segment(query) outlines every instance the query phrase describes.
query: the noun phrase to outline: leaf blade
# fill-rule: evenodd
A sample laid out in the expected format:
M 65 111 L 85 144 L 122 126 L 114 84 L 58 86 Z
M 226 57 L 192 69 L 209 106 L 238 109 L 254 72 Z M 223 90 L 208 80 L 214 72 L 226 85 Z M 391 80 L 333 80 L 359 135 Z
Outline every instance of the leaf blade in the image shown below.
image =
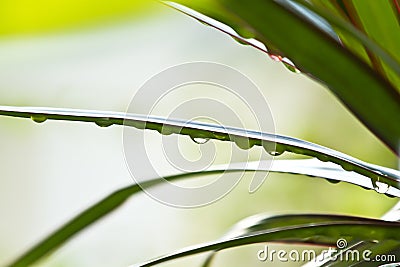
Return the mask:
M 266 44 L 271 44 L 279 50 L 285 56 L 289 57 L 299 69 L 326 85 L 363 124 L 368 128 L 394 152 L 399 155 L 400 126 L 397 122 L 400 111 L 400 93 L 388 82 L 349 50 L 343 47 L 315 25 L 303 17 L 290 6 L 288 1 L 270 1 L 254 0 L 245 4 L 235 1 L 218 1 L 224 9 L 219 10 L 226 22 L 231 23 L 233 28 L 241 22 L 248 28 L 253 29 L 256 34 L 255 38 Z M 174 2 L 190 6 L 199 7 L 184 0 Z M 226 20 L 226 10 L 231 14 L 230 19 Z M 398 69 L 393 69 L 398 76 Z M 270 25 L 280 25 L 274 28 Z
M 346 237 L 350 241 L 355 239 L 364 240 L 392 240 L 398 243 L 400 231 L 399 232 L 400 223 L 396 222 L 386 222 L 379 220 L 369 219 L 357 217 L 341 216 L 335 219 L 333 215 L 287 215 L 282 217 L 270 217 L 269 219 L 275 220 L 283 226 L 279 227 L 268 227 L 261 230 L 253 231 L 237 237 L 230 237 L 215 241 L 186 248 L 149 261 L 144 263 L 132 265 L 130 267 L 143 267 L 152 266 L 179 258 L 193 255 L 205 252 L 226 249 L 250 244 L 270 242 L 287 243 L 297 243 L 329 246 L 336 245 L 336 241 L 341 238 Z M 304 221 L 300 222 L 292 223 L 291 218 L 297 219 L 298 216 L 303 216 Z M 319 222 L 313 222 L 315 216 L 319 216 Z M 268 219 L 264 221 L 264 226 L 268 226 Z M 304 220 L 308 216 L 310 221 Z
M 30 265 L 40 260 L 47 255 L 54 251 L 74 236 L 118 208 L 130 197 L 134 195 L 141 190 L 139 184 L 135 184 L 121 189 L 111 194 L 88 208 L 73 218 L 19 257 L 12 263 L 9 266 L 17 267 Z M 170 181 L 202 175 L 208 175 L 229 172 L 258 171 L 307 175 L 329 179 L 334 179 L 345 182 L 352 181 L 352 183 L 359 181 L 358 185 L 369 187 L 361 180 L 357 179 L 357 174 L 346 172 L 335 166 L 324 166 L 325 171 L 321 172 L 318 168 L 322 164 L 313 160 L 275 160 L 271 167 L 266 169 L 260 169 L 260 166 L 270 166 L 270 164 L 263 165 L 257 164 L 260 162 L 248 162 L 241 164 L 217 165 L 205 171 L 176 174 L 160 179 L 155 179 L 145 182 L 142 186 L 148 187 L 155 186 L 164 181 L 163 179 Z M 400 191 L 393 193 L 400 197 Z M 348 178 L 349 175 L 355 179 Z M 298 168 L 298 166 L 303 166 L 303 168 Z M 332 171 L 326 171 L 327 169 Z
M 95 123 L 102 126 L 121 125 L 143 129 L 155 130 L 161 133 L 167 129 L 167 132 L 175 134 L 188 135 L 194 138 L 208 138 L 217 140 L 234 142 L 236 138 L 246 138 L 255 145 L 268 147 L 268 144 L 274 143 L 283 151 L 314 157 L 324 161 L 330 161 L 339 165 L 346 170 L 353 171 L 370 178 L 373 182 L 378 180 L 396 188 L 400 189 L 400 175 L 395 171 L 385 168 L 364 162 L 340 152 L 309 142 L 291 137 L 225 126 L 220 126 L 213 124 L 179 120 L 159 117 L 125 113 L 70 109 L 29 107 L 0 106 L 0 116 L 7 116 L 25 118 L 36 118 L 41 122 L 48 119 L 53 120 L 75 121 Z

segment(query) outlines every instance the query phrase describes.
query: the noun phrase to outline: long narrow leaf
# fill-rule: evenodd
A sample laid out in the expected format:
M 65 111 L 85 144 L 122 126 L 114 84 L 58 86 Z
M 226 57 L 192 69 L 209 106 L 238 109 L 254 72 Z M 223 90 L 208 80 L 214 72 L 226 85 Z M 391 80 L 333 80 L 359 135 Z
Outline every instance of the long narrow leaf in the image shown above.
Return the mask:
M 362 255 L 363 251 L 369 250 L 371 253 L 370 258 L 374 258 L 378 255 L 383 256 L 389 260 L 379 260 L 379 266 L 389 262 L 393 262 L 393 257 L 391 261 L 389 259 L 395 255 L 392 251 L 399 247 L 400 245 L 399 241 L 388 240 L 390 241 L 373 242 L 367 241 L 353 242 L 349 243 L 347 247 L 332 254 L 328 257 L 323 258 L 323 256 L 319 255 L 316 261 L 311 261 L 303 265 L 303 267 L 323 267 L 321 266 L 330 267 L 336 267 L 359 266 L 377 266 L 376 262 L 372 262 L 366 261 L 361 258 L 358 260 L 354 259 L 350 259 L 345 262 L 340 261 L 340 258 L 347 254 L 348 255 L 354 251 L 358 251 L 359 255 Z
M 268 229 L 280 228 L 300 224 L 310 224 L 324 222 L 350 222 L 368 221 L 371 219 L 367 219 L 351 216 L 316 214 L 303 214 L 293 215 L 287 214 L 271 216 L 271 215 L 258 214 L 244 219 L 234 225 L 221 239 L 222 240 L 229 238 L 234 238 L 243 236 Z M 310 261 L 303 267 L 319 266 L 323 266 L 323 264 L 329 261 L 329 257 L 325 259 L 321 257 L 326 257 L 326 254 L 320 254 L 317 261 Z M 371 246 L 371 242 L 363 241 L 359 243 L 366 246 L 352 246 L 348 249 L 354 250 L 356 249 L 361 251 L 368 248 L 372 251 Z M 205 264 L 208 264 L 207 267 L 213 265 L 209 264 L 219 251 L 214 251 L 205 259 Z M 400 246 L 400 241 L 398 242 L 391 242 L 393 247 Z M 349 262 L 345 261 L 344 265 L 349 266 Z M 384 242 L 380 242 L 377 246 L 382 246 Z M 346 241 L 352 241 L 349 237 Z M 338 251 L 335 255 L 339 255 Z M 341 252 L 345 250 L 338 250 Z M 348 233 L 343 233 L 344 235 Z
M 26 266 L 35 263 L 62 245 L 78 233 L 112 212 L 124 203 L 130 197 L 141 190 L 139 185 L 135 184 L 122 189 L 111 194 L 87 209 L 75 217 L 51 234 L 8 266 Z M 172 175 L 165 178 L 170 181 L 180 179 L 203 175 L 217 174 L 228 172 L 258 171 L 299 174 L 346 182 L 350 182 L 371 189 L 373 188 L 366 177 L 357 174 L 353 172 L 348 172 L 343 170 L 334 164 L 325 164 L 312 159 L 310 160 L 275 160 L 269 169 L 260 169 L 260 166 L 268 166 L 271 164 L 259 164 L 259 162 L 254 162 L 240 163 L 227 165 L 213 166 L 207 170 L 198 172 Z M 158 178 L 144 183 L 143 186 L 149 187 L 157 185 L 163 182 L 164 178 Z M 390 188 L 388 194 L 400 196 L 400 191 L 394 188 Z
M 242 236 L 267 229 L 307 223 L 310 224 L 322 222 L 355 221 L 378 221 L 373 219 L 367 219 L 351 216 L 335 215 L 313 214 L 307 214 L 289 215 L 287 214 L 271 216 L 271 215 L 258 214 L 244 219 L 232 227 L 221 240 Z M 332 253 L 328 258 L 326 254 L 320 254 L 317 258 L 318 260 L 309 261 L 304 267 L 335 266 L 335 267 L 344 266 L 349 266 L 356 262 L 350 261 L 356 259 L 350 259 L 344 262 L 340 262 L 340 255 L 346 255 L 346 251 L 359 251 L 361 256 L 363 251 L 370 250 L 371 252 L 370 258 L 373 258 L 377 255 L 388 255 L 391 251 L 400 247 L 400 240 L 379 240 L 379 242 L 366 241 L 359 241 L 353 237 L 346 237 L 346 239 L 349 243 L 341 249 L 337 249 L 337 253 Z M 218 251 L 214 251 L 207 257 L 206 262 L 210 262 L 214 258 Z M 360 258 L 357 262 L 357 263 L 366 262 Z M 342 238 L 348 233 L 344 232 Z M 352 242 L 353 240 L 357 242 Z
M 367 35 L 378 44 L 380 44 L 395 59 L 399 62 L 400 60 L 400 54 L 398 50 L 400 43 L 400 35 L 392 33 L 400 32 L 399 17 L 398 11 L 392 1 L 383 1 L 365 0 L 363 1 L 344 1 L 342 5 L 329 5 L 331 9 L 334 8 L 339 8 L 345 12 L 346 16 L 352 24 Z M 368 55 L 372 62 L 372 66 L 375 70 L 388 78 L 399 89 L 400 76 L 399 73 L 392 73 L 392 68 L 386 68 L 387 62 L 378 57 L 375 53 L 371 53 L 371 49 L 367 48 Z M 323 5 L 327 3 L 327 1 L 320 1 L 319 4 Z
M 356 116 L 363 123 L 393 151 L 399 155 L 400 125 L 397 120 L 400 113 L 400 93 L 387 80 L 372 69 L 361 59 L 351 51 L 344 47 L 307 17 L 298 9 L 294 8 L 292 1 L 273 1 L 253 0 L 245 3 L 236 1 L 213 1 L 213 5 L 199 5 L 198 1 L 177 0 L 173 2 L 184 4 L 231 26 L 236 31 L 242 33 L 244 29 L 266 45 L 272 52 L 278 51 L 279 57 L 285 56 L 295 63 L 297 68 L 326 85 Z M 391 59 L 392 65 L 388 66 L 394 75 L 399 75 L 398 63 Z
M 7 266 L 14 267 L 22 267 L 29 266 L 35 263 L 58 248 L 79 232 L 91 225 L 105 216 L 109 214 L 123 204 L 128 198 L 136 193 L 141 191 L 141 187 L 136 184 L 123 188 L 109 195 L 75 217 L 58 229 Z M 188 173 L 164 178 L 170 181 L 201 174 L 202 173 Z M 141 184 L 144 186 L 153 186 L 160 183 L 164 180 L 160 178 L 158 179 L 150 180 Z
M 229 237 L 213 242 L 206 243 L 180 250 L 144 263 L 132 265 L 131 267 L 144 267 L 151 266 L 183 257 L 210 251 L 217 251 L 256 243 L 269 242 L 305 244 L 332 246 L 336 245 L 337 240 L 341 238 L 346 238 L 349 240 L 369 240 L 374 241 L 391 240 L 398 243 L 400 239 L 400 223 L 355 217 L 326 215 L 288 215 L 283 216 L 264 218 L 256 229 L 247 231 L 245 234 L 233 237 Z M 272 226 L 268 225 L 271 220 Z
M 400 176 L 398 172 L 361 161 L 345 154 L 313 143 L 290 137 L 237 128 L 220 126 L 218 125 L 199 122 L 186 121 L 149 116 L 116 112 L 110 112 L 52 108 L 24 107 L 0 106 L 0 115 L 27 118 L 31 118 L 37 122 L 43 122 L 49 119 L 54 120 L 92 122 L 102 127 L 117 125 L 124 125 L 128 127 L 135 127 L 139 129 L 146 129 L 155 130 L 162 133 L 188 135 L 193 138 L 206 138 L 225 141 L 237 142 L 241 148 L 240 144 L 244 137 L 248 142 L 249 148 L 254 145 L 262 146 L 271 154 L 288 152 L 315 157 L 322 161 L 329 161 L 338 164 L 344 169 L 348 171 L 353 171 L 370 178 L 375 185 L 383 183 L 391 187 L 400 189 Z M 271 142 L 277 145 L 271 147 Z M 275 151 L 269 151 L 273 147 Z

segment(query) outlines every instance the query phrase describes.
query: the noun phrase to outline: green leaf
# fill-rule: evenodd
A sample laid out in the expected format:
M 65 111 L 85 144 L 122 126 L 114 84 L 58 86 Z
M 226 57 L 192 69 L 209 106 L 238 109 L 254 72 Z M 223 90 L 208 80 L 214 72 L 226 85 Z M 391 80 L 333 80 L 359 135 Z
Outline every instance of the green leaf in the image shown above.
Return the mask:
M 322 17 L 329 17 L 339 22 L 339 18 L 346 21 L 341 24 L 330 22 L 335 31 L 338 35 L 342 43 L 357 55 L 370 65 L 372 65 L 368 54 L 365 47 L 368 47 L 368 43 L 376 46 L 375 42 L 372 42 L 362 33 L 351 27 L 351 22 L 346 11 L 342 9 L 338 1 L 329 1 L 311 0 L 312 4 L 307 6 L 315 12 L 320 15 L 323 13 Z M 360 36 L 363 41 L 358 40 L 353 37 L 351 37 L 356 35 Z M 348 30 L 353 31 L 348 35 Z M 376 50 L 376 48 L 373 49 Z
M 364 0 L 362 1 L 344 1 L 340 4 L 333 2 L 328 3 L 328 1 L 314 1 L 312 2 L 318 5 L 324 5 L 331 10 L 338 13 L 342 13 L 344 17 L 358 29 L 365 34 L 372 40 L 382 47 L 398 62 L 400 61 L 400 53 L 398 49 L 400 45 L 400 35 L 395 33 L 400 32 L 399 17 L 398 11 L 394 2 L 392 1 L 378 1 Z M 372 67 L 379 73 L 391 81 L 400 90 L 400 78 L 398 73 L 394 73 L 387 65 L 385 61 L 378 57 L 367 47 L 365 47 Z M 346 43 L 346 45 L 354 51 L 354 43 Z M 346 34 L 339 34 L 342 38 L 347 38 Z
M 253 146 L 263 146 L 267 152 L 274 155 L 278 155 L 284 153 L 285 151 L 317 158 L 322 161 L 329 161 L 337 164 L 347 171 L 353 171 L 364 176 L 371 178 L 372 184 L 374 185 L 383 183 L 395 189 L 400 189 L 400 175 L 397 171 L 367 163 L 334 150 L 315 144 L 295 138 L 269 133 L 265 133 L 249 130 L 199 122 L 177 120 L 158 117 L 123 113 L 69 109 L 25 107 L 0 106 L 0 115 L 25 118 L 29 118 L 41 124 L 47 120 L 57 120 L 72 121 L 91 122 L 96 124 L 101 127 L 107 127 L 113 125 L 123 125 L 127 127 L 134 127 L 140 129 L 146 129 L 155 130 L 161 133 L 188 135 L 192 138 L 207 138 L 222 141 L 226 141 L 235 142 L 240 148 L 249 149 Z M 248 147 L 242 146 L 244 140 Z
M 33 247 L 28 251 L 10 264 L 7 266 L 14 267 L 23 267 L 32 265 L 55 250 L 75 235 L 81 231 L 112 212 L 120 206 L 131 196 L 138 192 L 141 192 L 141 187 L 135 183 L 134 185 L 123 188 L 111 194 L 78 215 Z M 171 181 L 200 174 L 202 173 L 191 174 L 191 173 L 190 173 L 171 176 L 164 178 Z M 160 178 L 158 179 L 150 180 L 142 183 L 142 186 L 150 187 L 162 183 L 164 180 Z
M 239 1 L 219 0 L 212 6 L 200 5 L 201 1 L 192 1 L 180 0 L 175 2 L 183 4 L 205 14 L 230 26 L 239 33 L 244 32 L 265 44 L 271 53 L 290 58 L 298 69 L 327 86 L 356 116 L 364 124 L 390 148 L 399 155 L 400 126 L 398 119 L 400 112 L 400 95 L 398 90 L 381 75 L 372 69 L 361 59 L 350 50 L 344 47 L 333 38 L 315 22 L 311 20 L 300 11 L 293 7 L 293 3 L 289 1 L 272 1 L 254 0 L 244 3 Z M 385 55 L 385 60 L 391 61 L 388 66 L 395 75 L 399 76 L 399 69 L 398 62 L 389 56 Z M 373 53 L 377 52 L 381 56 L 381 49 L 370 49 Z M 359 40 L 360 36 L 352 34 L 353 39 Z M 351 34 L 352 28 L 347 31 Z M 299 0 L 295 2 L 307 2 Z M 328 21 L 333 19 L 328 17 Z
M 329 246 L 335 246 L 338 239 L 344 238 L 347 241 L 359 240 L 384 241 L 400 242 L 400 223 L 357 217 L 333 215 L 321 215 L 307 214 L 305 215 L 285 215 L 257 218 L 246 227 L 239 227 L 243 231 L 233 236 L 229 236 L 216 241 L 198 245 L 177 251 L 144 263 L 132 265 L 131 267 L 144 267 L 151 266 L 176 259 L 209 251 L 217 251 L 256 243 L 273 242 L 291 244 L 307 244 Z
M 347 249 L 363 251 L 368 249 L 374 253 L 370 257 L 374 257 L 377 255 L 394 255 L 397 259 L 400 254 L 400 244 L 397 242 L 386 241 L 377 243 L 373 243 L 364 241 L 360 241 L 356 242 L 350 242 L 347 247 L 347 248 L 342 250 L 332 255 L 338 255 L 346 253 Z M 322 255 L 318 255 L 321 261 L 317 264 L 311 263 L 306 264 L 304 267 L 316 267 L 323 266 L 338 267 L 343 266 L 343 267 L 351 265 L 352 262 L 346 262 L 346 265 L 342 262 L 329 259 L 322 260 Z M 400 201 L 394 207 L 381 217 L 382 220 L 387 221 L 400 221 Z M 375 266 L 376 264 L 370 262 L 360 261 L 363 266 Z M 388 258 L 387 263 L 393 262 Z M 384 264 L 385 262 L 383 261 L 379 264 Z
M 367 242 L 363 241 L 350 243 L 346 248 L 339 251 L 333 254 L 331 259 L 321 260 L 320 264 L 309 264 L 314 267 L 318 266 L 343 267 L 358 265 L 359 266 L 376 266 L 376 262 L 371 262 L 365 261 L 360 257 L 359 261 L 354 260 L 356 259 L 351 259 L 345 262 L 340 261 L 340 256 L 343 255 L 342 258 L 347 253 L 351 253 L 354 251 L 358 251 L 361 256 L 363 251 L 368 250 L 372 252 L 369 258 L 374 258 L 377 256 L 385 255 L 386 256 L 393 255 L 392 251 L 400 247 L 399 241 L 388 240 L 390 241 L 382 241 L 378 243 L 374 242 Z M 394 263 L 390 260 L 383 260 L 379 262 L 379 267 L 386 263 Z
M 250 162 L 213 166 L 206 170 L 197 172 L 177 174 L 162 178 L 150 180 L 140 185 L 136 184 L 121 189 L 111 194 L 87 209 L 72 219 L 47 237 L 8 266 L 26 266 L 35 263 L 58 248 L 74 236 L 121 206 L 128 198 L 141 191 L 141 186 L 148 187 L 154 186 L 163 183 L 165 179 L 169 181 L 180 179 L 215 174 L 248 171 L 257 171 L 298 174 L 345 182 L 350 182 L 370 189 L 374 189 L 368 185 L 368 181 L 363 180 L 361 175 L 345 171 L 341 169 L 333 164 L 330 166 L 314 160 L 275 160 L 270 168 L 263 169 L 261 166 L 270 166 L 270 164 L 259 164 L 259 162 Z M 399 192 L 395 193 L 399 196 Z
M 346 3 L 351 16 L 358 16 L 354 20 L 356 19 L 360 21 L 359 29 L 366 33 L 370 38 L 383 47 L 398 61 L 400 61 L 400 53 L 399 49 L 400 43 L 400 35 L 395 33 L 400 32 L 399 15 L 394 5 L 393 1 L 382 1 L 365 0 L 361 1 L 354 1 Z
M 363 218 L 347 216 L 337 215 L 310 214 L 288 215 L 286 214 L 273 216 L 269 215 L 258 214 L 244 219 L 232 227 L 222 239 L 244 236 L 255 232 L 278 227 L 282 227 L 299 224 L 309 223 L 309 224 L 322 222 L 355 221 L 364 220 Z M 351 241 L 342 249 L 338 249 L 337 253 L 333 253 L 331 259 L 325 259 L 322 257 L 327 256 L 322 254 L 318 256 L 318 262 L 310 261 L 306 266 L 309 264 L 314 267 L 319 266 L 346 266 L 350 266 L 353 262 L 349 260 L 341 261 L 339 255 L 345 255 L 346 251 L 351 250 L 359 250 L 361 256 L 363 251 L 368 249 L 372 251 L 371 258 L 377 255 L 381 255 L 385 252 L 398 248 L 400 244 L 400 241 L 385 240 L 378 243 L 376 242 L 367 241 L 351 242 L 354 237 L 346 238 L 346 242 Z M 210 262 L 216 255 L 218 251 L 214 251 L 207 257 L 206 262 Z M 211 265 L 206 266 L 210 267 Z

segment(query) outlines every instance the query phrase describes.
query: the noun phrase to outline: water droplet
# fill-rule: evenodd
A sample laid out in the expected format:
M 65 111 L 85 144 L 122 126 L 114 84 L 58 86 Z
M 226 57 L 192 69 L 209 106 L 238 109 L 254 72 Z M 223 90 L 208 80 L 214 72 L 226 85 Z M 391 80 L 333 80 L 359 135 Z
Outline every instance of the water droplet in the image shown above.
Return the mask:
M 328 179 L 325 180 L 328 181 L 328 182 L 333 184 L 337 184 L 342 181 L 339 180 L 329 179 Z
M 172 129 L 168 127 L 164 126 L 159 130 L 159 132 L 160 134 L 165 135 L 170 135 L 174 133 Z
M 114 123 L 108 118 L 102 118 L 97 120 L 96 119 L 95 124 L 98 125 L 100 127 L 108 127 L 112 125 Z
M 275 151 L 267 151 L 270 155 L 275 156 L 279 156 L 283 154 L 283 152 Z
M 345 170 L 348 171 L 353 171 L 354 169 L 354 167 L 350 164 L 346 163 L 342 162 L 344 163 L 341 163 L 341 167 Z
M 268 142 L 265 144 L 263 144 L 263 146 L 267 153 L 271 155 L 272 156 L 278 156 L 282 155 L 285 151 L 285 147 L 281 145 L 273 143 Z
M 32 115 L 31 118 L 34 122 L 38 123 L 42 123 L 46 121 L 47 119 L 47 117 L 43 115 Z
M 234 140 L 235 144 L 240 148 L 246 150 L 252 148 L 254 145 L 254 140 L 253 142 L 250 138 L 242 137 L 235 137 Z
M 390 186 L 387 184 L 383 182 L 380 182 L 378 177 L 378 179 L 372 179 L 372 181 L 374 189 L 377 193 L 384 194 L 388 192 Z
M 300 71 L 294 66 L 284 62 L 282 62 L 285 67 L 290 71 L 296 73 L 300 73 Z
M 200 144 L 204 144 L 206 143 L 211 139 L 207 138 L 193 137 L 190 137 L 195 143 Z
M 290 71 L 296 73 L 300 73 L 300 71 L 291 60 L 285 57 L 281 59 L 282 62 L 285 67 Z
M 273 61 L 280 62 L 282 61 L 282 56 L 274 54 L 269 54 L 269 56 Z

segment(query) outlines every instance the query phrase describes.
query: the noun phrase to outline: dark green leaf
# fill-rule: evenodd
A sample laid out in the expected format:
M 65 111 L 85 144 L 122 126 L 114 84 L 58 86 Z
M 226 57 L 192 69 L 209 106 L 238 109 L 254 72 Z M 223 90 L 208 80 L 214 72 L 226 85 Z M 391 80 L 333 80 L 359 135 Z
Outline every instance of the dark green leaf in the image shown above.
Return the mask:
M 327 86 L 358 118 L 364 124 L 390 148 L 399 155 L 400 125 L 398 121 L 400 110 L 400 93 L 388 81 L 350 50 L 344 47 L 334 39 L 316 23 L 308 19 L 302 12 L 294 8 L 291 1 L 272 1 L 254 0 L 246 2 L 223 0 L 215 1 L 213 6 L 201 5 L 201 1 L 191 1 L 181 0 L 176 2 L 189 6 L 230 26 L 239 33 L 245 32 L 267 45 L 270 53 L 290 58 L 298 69 L 316 79 Z M 390 66 L 391 72 L 399 77 L 399 70 L 398 63 L 389 56 Z M 359 36 L 352 35 L 357 41 Z
M 218 251 L 222 250 L 250 244 L 268 242 L 306 244 L 329 246 L 335 246 L 338 239 L 344 238 L 347 241 L 359 240 L 382 241 L 391 241 L 399 243 L 400 237 L 400 223 L 356 217 L 332 215 L 318 215 L 308 214 L 306 215 L 286 215 L 258 218 L 248 227 L 243 227 L 244 231 L 232 237 L 229 236 L 217 241 L 190 247 L 155 259 L 141 264 L 132 265 L 132 267 L 142 267 L 151 266 L 183 257 L 210 251 Z

